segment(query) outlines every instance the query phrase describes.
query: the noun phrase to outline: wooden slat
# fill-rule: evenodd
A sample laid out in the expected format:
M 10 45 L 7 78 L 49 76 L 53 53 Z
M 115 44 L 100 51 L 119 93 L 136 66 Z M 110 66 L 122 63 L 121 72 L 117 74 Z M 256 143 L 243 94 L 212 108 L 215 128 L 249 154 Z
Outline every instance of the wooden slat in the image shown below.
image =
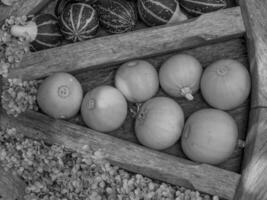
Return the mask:
M 200 47 L 183 51 L 183 52 L 191 55 L 197 58 L 201 63 L 204 68 L 213 62 L 225 58 L 229 58 L 237 60 L 244 64 L 247 67 L 249 67 L 248 63 L 246 46 L 244 38 L 240 38 L 224 42 Z M 86 92 L 102 84 L 114 85 L 114 76 L 119 65 L 114 65 L 107 68 L 95 69 L 88 70 L 83 72 L 75 73 L 76 77 L 82 85 L 84 92 Z M 239 107 L 229 112 L 233 117 L 238 125 L 240 139 L 244 140 L 246 135 L 247 129 L 249 105 L 249 101 L 247 101 Z M 186 117 L 198 110 L 209 107 L 205 102 L 199 91 L 195 96 L 194 101 L 190 102 L 183 98 L 174 98 L 182 107 Z M 138 143 L 136 136 L 135 136 L 133 124 L 135 119 L 129 115 L 123 125 L 117 130 L 110 133 L 111 135 L 136 143 Z M 243 149 L 236 148 L 236 150 L 230 158 L 218 167 L 240 173 L 240 167 L 243 153 Z M 174 54 L 181 53 L 179 50 L 170 54 L 163 55 L 147 58 L 146 60 L 154 65 L 158 69 L 165 60 Z M 163 151 L 169 154 L 182 157 L 185 157 L 181 148 L 180 141 L 171 147 Z M 78 117 L 70 121 L 74 123 L 83 124 L 82 120 Z M 157 94 L 158 97 L 166 94 L 160 90 Z
M 29 137 L 39 140 L 41 139 L 50 144 L 55 143 L 62 144 L 69 148 L 85 153 L 100 150 L 104 153 L 110 162 L 124 169 L 173 184 L 187 187 L 228 199 L 232 199 L 240 177 L 240 175 L 235 173 L 224 170 L 205 164 L 198 164 L 176 157 L 172 156 L 156 151 L 110 136 L 110 135 L 97 132 L 90 129 L 67 122 L 59 120 L 55 120 L 39 113 L 29 112 L 15 118 L 8 116 L 2 113 L 0 122 L 2 126 L 7 125 L 17 128 L 18 131 Z
M 247 137 L 246 142 L 246 146 L 244 156 L 244 161 L 242 166 L 243 168 L 242 177 L 238 188 L 235 196 L 235 200 L 263 200 L 267 199 L 267 187 L 266 189 L 267 181 L 267 153 L 266 155 L 267 149 L 267 108 L 256 108 L 250 111 L 250 126 Z
M 25 193 L 25 190 L 26 184 L 20 179 L 15 175 L 10 172 L 5 171 L 0 164 L 0 199 L 3 200 L 21 200 L 25 199 L 23 197 Z
M 4 20 L 10 16 L 21 16 L 31 14 L 33 14 L 37 12 L 52 0 L 21 0 L 12 6 L 10 6 L 0 5 L 0 24 L 3 23 Z
M 243 16 L 247 32 L 248 44 L 248 49 L 250 64 L 250 70 L 253 78 L 252 83 L 252 102 L 251 107 L 267 107 L 267 46 L 267 0 L 256 0 L 254 1 L 240 1 Z
M 249 131 L 247 136 L 243 167 L 242 178 L 235 197 L 236 200 L 262 200 L 267 199 L 267 187 L 266 189 L 267 181 L 267 136 L 267 58 L 267 0 L 259 0 L 249 1 L 241 0 L 240 4 L 247 32 L 249 57 L 250 63 L 250 68 L 252 76 L 252 86 L 251 105 Z
M 120 34 L 97 38 L 83 42 L 70 44 L 60 47 L 33 53 L 25 57 L 20 67 L 10 72 L 9 77 L 20 77 L 24 79 L 33 79 L 42 77 L 57 71 L 69 71 L 80 70 L 89 67 L 104 65 L 109 65 L 135 58 L 149 56 L 180 49 L 194 47 L 215 40 L 219 38 L 239 36 L 244 33 L 244 27 L 239 7 L 217 11 L 219 12 L 206 14 L 185 23 L 169 26 L 162 26 L 135 31 L 124 34 Z

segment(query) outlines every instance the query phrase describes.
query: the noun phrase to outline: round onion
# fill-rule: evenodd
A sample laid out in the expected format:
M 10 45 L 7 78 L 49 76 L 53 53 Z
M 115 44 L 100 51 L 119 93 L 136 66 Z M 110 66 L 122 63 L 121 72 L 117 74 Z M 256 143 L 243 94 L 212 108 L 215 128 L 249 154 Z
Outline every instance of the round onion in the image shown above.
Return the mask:
M 76 78 L 70 74 L 61 72 L 60 73 L 56 73 L 50 76 L 44 80 L 38 89 L 37 96 L 37 101 L 39 106 L 44 113 L 55 118 L 70 118 L 76 115 L 79 111 L 83 96 L 82 88 L 80 84 Z
M 121 65 L 117 72 L 115 76 L 115 86 L 123 93 L 127 100 L 128 100 L 132 102 L 141 102 L 145 101 L 149 99 L 156 94 L 157 90 L 158 92 L 159 84 L 158 75 L 156 69 L 149 63 L 145 61 L 141 60 L 134 60 L 136 61 L 132 61 L 122 64 L 124 65 Z
M 177 55 L 173 56 L 163 63 L 161 67 L 159 72 L 159 76 L 160 84 L 163 90 L 168 94 L 174 97 L 179 97 L 183 96 L 189 100 L 193 100 L 193 94 L 198 91 L 202 72 L 203 70 L 201 65 L 197 59 L 190 55 L 182 54 Z
M 251 84 L 250 76 L 248 70 L 242 64 L 237 61 L 229 59 L 224 59 L 216 62 L 207 67 L 204 71 L 201 81 L 201 91 L 204 98 L 208 104 L 215 108 L 225 110 L 229 110 L 235 108 L 241 104 L 247 99 L 250 92 Z
M 184 122 L 184 114 L 182 108 L 173 100 L 169 98 L 165 97 L 156 97 L 149 100 L 143 104 L 137 116 L 135 124 L 135 129 L 136 135 L 141 144 L 148 147 L 159 150 L 165 149 L 171 146 L 176 143 L 180 136 L 183 128 Z
M 99 86 L 88 92 L 85 96 L 82 103 L 81 110 L 81 114 L 83 119 L 87 126 L 88 126 L 95 130 L 103 132 L 107 132 L 112 131 L 120 127 L 126 118 L 127 114 L 127 103 L 124 97 L 119 90 L 113 87 L 106 85 L 102 86 Z
M 234 120 L 230 115 L 223 111 L 214 109 L 202 109 L 192 114 L 188 119 L 185 124 L 182 136 L 182 148 L 184 152 L 191 160 L 203 163 L 214 164 L 218 164 L 224 161 L 230 157 L 234 151 L 237 144 L 238 134 L 238 129 L 236 124 Z

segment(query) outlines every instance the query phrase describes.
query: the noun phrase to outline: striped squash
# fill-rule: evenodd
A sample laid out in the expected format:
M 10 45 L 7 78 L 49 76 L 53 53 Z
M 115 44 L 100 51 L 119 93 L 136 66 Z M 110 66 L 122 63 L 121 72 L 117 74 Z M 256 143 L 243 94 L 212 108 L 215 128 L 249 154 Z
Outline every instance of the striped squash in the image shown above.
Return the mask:
M 222 9 L 227 7 L 227 3 L 226 0 L 180 0 L 180 6 L 189 14 L 193 16 L 198 16 L 205 13 L 212 12 L 217 10 Z
M 134 3 L 129 1 L 123 0 L 99 0 L 99 2 L 97 5 L 97 10 L 99 15 L 99 19 L 101 27 L 107 32 L 112 33 L 121 33 L 133 30 L 137 22 L 137 13 L 136 8 Z
M 97 0 L 58 0 L 55 7 L 55 14 L 58 18 L 59 17 L 63 10 L 65 8 L 67 4 L 72 3 L 82 2 L 83 3 L 88 3 L 89 5 L 92 4 L 96 3 Z
M 14 36 L 19 37 L 23 37 L 28 38 L 28 39 L 31 43 L 31 51 L 37 51 L 41 50 L 55 47 L 60 45 L 63 37 L 59 29 L 59 26 L 57 18 L 50 14 L 40 14 L 35 17 L 29 22 L 24 26 L 19 25 L 15 25 L 11 27 L 11 34 Z
M 97 32 L 97 29 L 99 25 L 99 22 L 97 14 L 94 8 L 88 4 L 84 3 L 74 3 L 70 4 L 67 4 L 60 16 L 59 20 L 60 28 L 60 29 L 66 40 L 73 41 L 73 42 L 82 41 L 88 39 L 93 38 Z
M 188 19 L 187 18 L 180 9 L 179 3 L 175 0 L 138 0 L 138 9 L 139 15 L 141 19 L 146 25 L 151 26 L 163 25 L 169 23 L 175 23 L 181 21 Z

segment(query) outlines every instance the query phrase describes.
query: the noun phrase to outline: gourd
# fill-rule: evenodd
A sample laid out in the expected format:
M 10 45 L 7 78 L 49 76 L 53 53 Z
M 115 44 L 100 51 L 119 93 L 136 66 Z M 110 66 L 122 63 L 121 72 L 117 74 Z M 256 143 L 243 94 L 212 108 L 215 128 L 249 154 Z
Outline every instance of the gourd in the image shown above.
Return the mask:
M 31 44 L 31 49 L 32 51 L 36 51 L 55 47 L 60 45 L 62 40 L 62 35 L 60 31 L 59 26 L 57 19 L 53 15 L 49 14 L 40 14 L 35 17 L 31 20 L 27 22 L 27 24 L 23 26 L 21 25 L 13 25 L 11 28 L 11 34 L 16 37 L 22 37 L 27 39 Z
M 83 120 L 87 126 L 95 130 L 103 132 L 109 132 L 114 130 L 118 128 L 122 125 L 125 120 L 127 116 L 127 101 L 119 90 L 111 86 L 107 85 L 103 85 L 97 87 L 92 90 L 87 92 L 82 102 L 81 109 L 81 115 Z
M 193 16 L 198 16 L 202 14 L 214 11 L 225 8 L 227 7 L 227 3 L 226 0 L 180 0 L 180 6 L 189 14 Z
M 207 103 L 212 107 L 224 110 L 230 110 L 235 108 L 242 104 L 248 97 L 250 93 L 251 87 L 251 80 L 249 72 L 243 64 L 235 60 L 229 59 L 222 59 L 213 63 L 206 68 L 203 73 L 200 84 L 201 91 L 202 95 Z
M 92 38 L 96 35 L 98 26 L 99 26 L 99 22 L 97 14 L 95 9 L 90 5 L 86 3 L 78 3 L 80 2 L 76 3 L 67 4 L 60 16 L 59 21 L 60 29 L 66 40 L 68 40 L 74 42 L 86 40 Z
M 123 0 L 100 0 L 98 4 L 97 5 L 97 12 L 98 10 L 100 24 L 104 30 L 110 33 L 121 33 L 133 30 L 137 22 L 137 12 L 133 2 L 131 2 Z
M 165 61 L 162 65 L 159 71 L 159 76 L 160 84 L 162 88 L 165 92 L 171 96 L 176 97 L 184 97 L 188 100 L 193 100 L 193 94 L 199 90 L 200 81 L 203 69 L 199 61 L 194 57 L 190 55 L 184 54 L 176 54 Z
M 67 4 L 80 2 L 89 4 L 90 5 L 95 3 L 96 2 L 98 1 L 96 0 L 58 0 L 55 7 L 55 14 L 58 18 L 60 16 L 63 10 L 66 6 Z
M 135 123 L 135 131 L 137 138 L 141 144 L 148 147 L 153 149 L 162 150 L 167 148 L 171 146 L 177 142 L 181 135 L 184 124 L 184 114 L 181 106 L 172 99 L 167 97 L 155 97 L 145 102 L 141 107 L 137 115 Z
M 232 117 L 227 113 L 223 111 L 215 109 L 202 109 L 197 111 L 190 115 L 185 124 L 181 140 L 182 148 L 187 157 L 194 161 L 202 163 L 214 164 L 218 164 L 228 159 L 232 154 L 237 146 L 238 142 L 238 128 L 236 123 Z
M 146 25 L 151 26 L 161 25 L 179 22 L 187 19 L 187 17 L 181 10 L 179 4 L 176 0 L 138 0 L 138 3 L 137 1 L 139 15 L 142 20 Z

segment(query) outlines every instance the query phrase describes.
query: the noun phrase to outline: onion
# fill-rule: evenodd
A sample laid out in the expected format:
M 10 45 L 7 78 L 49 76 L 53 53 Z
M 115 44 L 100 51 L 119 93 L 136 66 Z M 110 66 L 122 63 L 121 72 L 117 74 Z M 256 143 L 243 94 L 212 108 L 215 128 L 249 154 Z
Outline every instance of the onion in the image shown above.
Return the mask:
M 223 111 L 214 109 L 202 109 L 192 114 L 188 119 L 185 124 L 182 136 L 182 148 L 184 152 L 191 160 L 203 163 L 214 164 L 218 164 L 224 161 L 230 157 L 234 151 L 234 150 L 237 145 L 238 133 L 238 129 L 236 124 L 234 120 L 230 115 Z
M 184 122 L 184 114 L 182 109 L 175 101 L 170 98 L 166 97 L 156 97 L 149 100 L 143 104 L 137 116 L 135 124 L 135 129 L 136 135 L 140 143 L 147 147 L 159 150 L 165 149 L 171 146 L 176 143 L 180 136 L 183 128 Z
M 192 56 L 184 54 L 178 54 L 173 56 L 166 61 L 162 66 L 159 72 L 159 76 L 160 84 L 163 90 L 168 94 L 174 97 L 179 97 L 183 96 L 189 100 L 193 100 L 193 94 L 198 91 L 202 72 L 203 70 L 201 65 L 197 59 Z
M 141 102 L 145 101 L 149 99 L 156 94 L 157 90 L 158 92 L 159 84 L 158 75 L 156 69 L 149 63 L 145 61 L 141 60 L 134 60 L 136 61 L 132 61 L 122 64 L 124 65 L 121 65 L 116 74 L 115 79 L 115 86 L 123 93 L 127 100 L 131 101 L 132 102 Z
M 61 72 L 60 72 L 49 76 L 49 77 L 44 80 L 38 89 L 37 96 L 37 101 L 39 106 L 43 112 L 52 117 L 57 118 L 70 118 L 76 115 L 79 111 L 83 96 L 82 88 L 80 84 L 76 78 L 70 74 Z
M 87 126 L 88 126 L 95 130 L 103 132 L 107 132 L 112 131 L 120 127 L 126 118 L 127 114 L 127 103 L 124 97 L 119 90 L 113 87 L 106 85 L 102 86 L 99 86 L 88 92 L 85 96 L 82 103 L 81 110 L 81 114 L 83 119 Z
M 201 81 L 201 91 L 204 98 L 208 103 L 210 105 L 216 108 L 224 110 L 229 110 L 235 108 L 241 104 L 247 99 L 250 92 L 251 84 L 250 76 L 248 70 L 240 63 L 234 60 L 228 59 L 224 59 L 216 62 L 207 67 L 204 72 Z

